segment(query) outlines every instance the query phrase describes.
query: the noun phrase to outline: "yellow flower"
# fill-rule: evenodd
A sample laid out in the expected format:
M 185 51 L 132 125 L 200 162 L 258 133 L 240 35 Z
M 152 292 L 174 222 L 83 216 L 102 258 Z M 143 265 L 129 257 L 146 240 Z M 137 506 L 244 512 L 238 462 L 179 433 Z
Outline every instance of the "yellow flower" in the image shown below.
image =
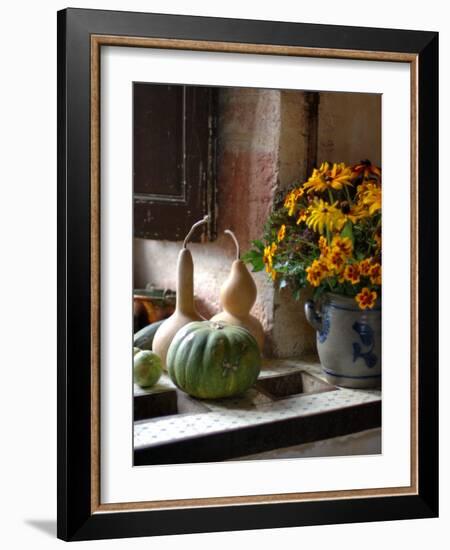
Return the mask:
M 304 189 L 306 189 L 308 193 L 315 192 L 323 192 L 331 189 L 340 190 L 344 188 L 344 186 L 352 186 L 352 172 L 351 168 L 343 163 L 335 163 L 331 166 L 327 161 L 321 164 L 320 169 L 314 169 L 312 175 L 304 185 Z
M 350 282 L 353 284 L 357 284 L 360 280 L 360 273 L 358 264 L 348 264 L 345 268 L 343 276 L 345 280 Z
M 370 309 L 374 307 L 376 301 L 377 295 L 376 291 L 371 291 L 368 287 L 364 287 L 359 294 L 357 294 L 355 298 L 358 304 L 360 309 Z
M 322 255 L 326 256 L 328 253 L 329 249 L 327 239 L 322 235 L 321 235 L 318 242 L 319 249 Z
M 282 224 L 277 234 L 277 238 L 278 242 L 280 242 L 284 239 L 286 231 L 286 227 L 285 224 Z
M 277 249 L 277 245 L 274 243 L 270 244 L 272 245 L 266 246 L 264 249 L 263 260 L 265 267 L 266 272 L 270 274 L 273 280 L 274 280 L 276 276 L 276 272 L 273 268 L 273 257 Z
M 328 267 L 323 261 L 319 260 L 314 260 L 311 265 L 306 269 L 307 275 L 307 280 L 311 285 L 315 287 L 319 286 L 322 281 L 329 273 Z
M 381 178 L 381 169 L 376 166 L 371 164 L 370 160 L 365 160 L 354 166 L 352 170 L 353 172 L 353 177 L 360 177 L 364 180 L 375 179 Z
M 298 225 L 302 222 L 306 221 L 306 220 L 308 216 L 308 211 L 307 209 L 304 209 L 300 210 L 298 218 L 296 222 L 297 226 Z
M 340 230 L 345 222 L 342 215 L 342 212 L 336 207 L 337 201 L 331 205 L 321 199 L 315 199 L 309 209 L 309 215 L 306 221 L 306 224 L 315 231 L 323 234 L 325 228 L 332 232 L 335 229 Z
M 293 192 L 290 192 L 286 197 L 284 203 L 284 207 L 288 209 L 288 216 L 292 216 L 295 210 L 296 204 L 295 198 Z
M 344 200 L 339 202 L 339 207 L 342 213 L 343 225 L 349 221 L 353 224 L 355 224 L 361 219 L 365 217 L 369 216 L 368 209 L 363 205 L 358 202 L 356 203 L 350 203 Z
M 348 257 L 352 255 L 353 249 L 353 244 L 351 239 L 347 237 L 335 236 L 334 236 L 331 244 L 332 248 L 336 248 L 340 250 L 342 254 Z
M 342 251 L 338 247 L 333 247 L 331 251 L 327 257 L 328 264 L 330 268 L 339 273 L 341 272 L 345 264 L 346 258 Z
M 295 213 L 295 211 L 297 204 L 298 199 L 304 194 L 304 191 L 302 187 L 294 189 L 293 190 L 289 192 L 285 198 L 284 205 L 284 207 L 288 209 L 288 215 L 291 216 Z
M 264 262 L 272 266 L 273 261 L 273 257 L 277 249 L 277 247 L 276 243 L 272 242 L 272 244 L 264 248 Z
M 369 215 L 373 215 L 374 214 L 381 209 L 382 203 L 382 194 L 381 187 L 373 183 L 367 183 L 359 187 L 362 188 L 359 192 L 360 203 L 359 204 L 367 210 Z
M 374 285 L 381 285 L 381 265 L 378 263 L 374 263 L 370 269 L 370 274 L 369 272 L 371 283 Z
M 369 276 L 370 274 L 370 270 L 373 264 L 372 258 L 367 258 L 359 262 L 359 268 L 361 276 Z

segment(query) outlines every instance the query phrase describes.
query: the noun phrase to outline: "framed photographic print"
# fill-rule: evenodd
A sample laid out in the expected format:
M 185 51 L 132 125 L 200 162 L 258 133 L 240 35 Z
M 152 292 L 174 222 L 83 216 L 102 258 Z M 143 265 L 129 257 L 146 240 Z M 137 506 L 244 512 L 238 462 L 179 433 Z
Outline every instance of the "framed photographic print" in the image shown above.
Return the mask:
M 438 36 L 433 32 L 364 28 L 74 9 L 58 12 L 58 315 L 58 537 L 75 540 L 432 517 L 438 514 L 437 208 Z

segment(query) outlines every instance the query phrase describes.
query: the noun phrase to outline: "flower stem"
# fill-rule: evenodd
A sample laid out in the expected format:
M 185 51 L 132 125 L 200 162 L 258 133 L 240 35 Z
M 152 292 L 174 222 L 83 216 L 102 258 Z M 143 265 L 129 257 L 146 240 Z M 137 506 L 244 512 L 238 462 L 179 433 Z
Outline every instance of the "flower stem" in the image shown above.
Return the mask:
M 353 203 L 353 201 L 351 199 L 347 186 L 344 185 L 344 189 L 348 203 L 350 204 L 348 205 L 352 205 Z
M 330 205 L 334 204 L 334 198 L 332 192 L 332 191 L 329 187 L 328 190 L 328 196 L 330 201 Z

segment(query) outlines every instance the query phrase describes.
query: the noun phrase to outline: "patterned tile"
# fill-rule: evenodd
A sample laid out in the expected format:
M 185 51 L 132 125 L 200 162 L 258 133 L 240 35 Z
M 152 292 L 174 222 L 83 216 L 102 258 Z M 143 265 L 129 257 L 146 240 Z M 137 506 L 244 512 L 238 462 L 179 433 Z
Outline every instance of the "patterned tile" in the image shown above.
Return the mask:
M 316 394 L 299 394 L 275 401 L 254 389 L 249 390 L 242 398 L 200 402 L 211 412 L 196 414 L 182 414 L 157 418 L 136 422 L 134 428 L 134 445 L 136 449 L 196 436 L 217 433 L 242 427 L 273 422 L 288 418 L 313 415 L 319 413 L 381 400 L 381 392 L 376 390 L 356 390 L 340 388 L 335 390 Z M 262 368 L 261 377 L 303 370 L 323 380 L 319 364 L 313 362 L 292 360 L 268 361 Z M 173 387 L 172 383 L 165 373 L 156 387 L 146 391 L 150 392 L 161 391 L 161 388 Z

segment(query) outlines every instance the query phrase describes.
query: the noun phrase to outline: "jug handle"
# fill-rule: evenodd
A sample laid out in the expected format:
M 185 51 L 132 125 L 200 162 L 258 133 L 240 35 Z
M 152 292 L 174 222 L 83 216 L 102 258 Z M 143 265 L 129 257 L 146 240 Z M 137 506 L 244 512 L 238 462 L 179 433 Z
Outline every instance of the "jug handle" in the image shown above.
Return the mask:
M 320 332 L 322 329 L 322 317 L 317 311 L 313 300 L 306 301 L 304 306 L 306 319 L 315 330 Z

